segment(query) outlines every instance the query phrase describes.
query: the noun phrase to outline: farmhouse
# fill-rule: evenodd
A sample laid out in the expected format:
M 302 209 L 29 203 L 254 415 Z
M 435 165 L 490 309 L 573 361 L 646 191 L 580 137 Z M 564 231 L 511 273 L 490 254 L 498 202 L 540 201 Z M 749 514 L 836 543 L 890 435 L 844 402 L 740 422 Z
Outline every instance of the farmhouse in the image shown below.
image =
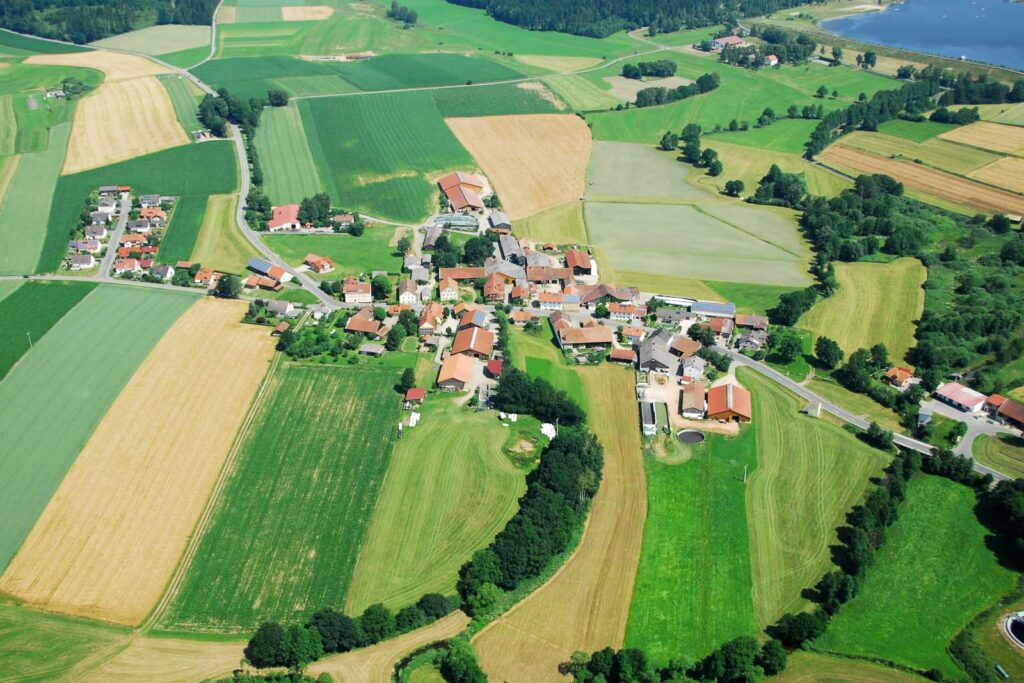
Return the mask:
M 438 185 L 446 197 L 453 211 L 460 211 L 468 209 L 475 210 L 481 210 L 485 207 L 480 197 L 485 185 L 482 179 L 472 174 L 457 172 L 453 172 L 439 179 Z
M 370 283 L 360 281 L 353 276 L 348 276 L 343 282 L 343 297 L 345 303 L 350 303 L 365 304 L 372 303 L 372 289 Z
M 439 297 L 441 301 L 455 301 L 459 299 L 459 291 L 457 281 L 451 278 L 443 278 L 439 284 Z
M 682 309 L 661 307 L 656 310 L 655 315 L 656 319 L 663 324 L 674 325 L 679 325 L 687 314 Z
M 462 391 L 471 380 L 475 365 L 473 358 L 468 355 L 451 355 L 442 362 L 436 383 L 440 389 L 447 391 Z
M 328 273 L 333 271 L 335 266 L 333 260 L 327 257 L 320 256 L 309 252 L 304 259 L 304 263 L 309 266 L 311 270 L 317 273 Z
M 751 398 L 750 393 L 742 387 L 732 384 L 724 384 L 709 389 L 707 396 L 707 417 L 711 419 L 742 422 L 748 422 L 752 419 Z
M 680 373 L 683 377 L 693 381 L 699 380 L 703 376 L 706 366 L 706 361 L 700 356 L 693 355 L 683 360 L 680 366 Z
M 203 285 L 207 287 L 207 289 L 212 289 L 220 279 L 222 275 L 209 268 L 201 268 L 196 274 L 193 280 L 195 284 Z
M 909 368 L 893 366 L 889 368 L 885 373 L 885 379 L 887 383 L 900 390 L 906 389 L 913 377 L 913 371 Z
M 667 329 L 659 329 L 644 340 L 640 347 L 638 356 L 639 360 L 639 369 L 656 372 L 666 372 L 675 367 L 677 362 L 668 350 L 672 335 Z
M 355 218 L 353 214 L 345 214 L 340 214 L 333 216 L 332 221 L 336 224 L 341 227 L 348 227 L 355 223 Z
M 472 327 L 460 330 L 456 335 L 452 347 L 452 355 L 458 355 L 462 354 L 474 356 L 483 359 L 489 358 L 493 350 L 494 342 L 494 334 L 486 329 L 478 327 Z
M 976 413 L 982 410 L 987 398 L 982 394 L 956 382 L 948 382 L 939 386 L 933 394 L 937 399 L 968 413 Z
M 509 317 L 513 324 L 524 326 L 537 318 L 536 316 L 525 310 L 516 310 Z
M 442 306 L 435 302 L 429 302 L 421 311 L 418 321 L 418 330 L 421 335 L 427 335 L 435 332 L 437 328 L 443 324 L 444 320 L 444 314 Z
M 411 279 L 406 279 L 399 283 L 398 288 L 398 298 L 399 304 L 410 306 L 416 304 L 418 299 L 417 292 L 417 283 Z
M 441 280 L 450 279 L 458 281 L 467 280 L 473 280 L 485 278 L 487 274 L 484 267 L 452 267 L 448 268 L 439 268 L 439 277 Z
M 739 335 L 736 341 L 736 348 L 742 351 L 757 352 L 767 343 L 768 333 L 762 330 L 753 330 L 753 331 Z
M 272 216 L 268 223 L 268 230 L 274 232 L 292 229 L 298 229 L 301 225 L 298 219 L 299 205 L 295 204 L 289 204 L 284 206 L 272 207 Z
M 708 327 L 718 336 L 724 339 L 728 339 L 732 334 L 734 327 L 734 323 L 731 318 L 719 317 L 713 317 L 708 323 Z
M 614 334 L 611 328 L 603 325 L 594 320 L 591 320 L 579 327 L 568 326 L 557 330 L 559 344 L 564 349 L 584 349 L 607 348 L 613 346 Z
M 480 310 L 473 308 L 467 308 L 462 311 L 462 314 L 458 324 L 458 329 L 462 330 L 473 327 L 485 328 L 487 324 L 487 315 L 486 311 Z
M 727 47 L 741 47 L 747 44 L 742 38 L 734 35 L 729 35 L 713 39 L 712 44 L 712 50 L 721 50 Z
M 361 309 L 350 317 L 347 322 L 345 329 L 349 332 L 378 336 L 382 334 L 382 326 L 374 317 L 372 308 L 368 306 Z
M 627 343 L 634 344 L 640 343 L 642 340 L 645 332 L 642 327 L 624 326 L 619 330 Z
M 87 253 L 85 254 L 76 254 L 71 256 L 69 262 L 70 269 L 74 271 L 91 268 L 95 265 L 96 261 L 92 254 Z
M 541 310 L 554 311 L 558 311 L 562 310 L 564 296 L 562 292 L 540 292 L 537 296 L 538 305 Z
M 999 408 L 997 413 L 1000 418 L 1009 423 L 1015 426 L 1019 429 L 1024 429 L 1024 405 L 1011 399 L 1006 399 Z
M 491 229 L 498 233 L 509 232 L 511 231 L 511 222 L 505 212 L 495 210 L 491 212 L 487 219 Z
M 778 66 L 779 62 L 778 56 L 773 54 L 768 54 L 764 59 L 767 66 L 771 67 Z
M 485 299 L 490 302 L 504 302 L 506 291 L 506 283 L 503 277 L 498 273 L 493 273 L 487 277 L 483 289 L 483 294 Z
M 636 287 L 624 288 L 617 288 L 613 285 L 605 284 L 597 285 L 584 285 L 580 286 L 581 304 L 586 307 L 595 306 L 599 303 L 607 303 L 612 301 L 623 302 L 630 302 L 635 300 L 639 295 L 639 291 Z
M 573 249 L 570 249 L 564 253 L 566 267 L 571 269 L 574 275 L 581 276 L 592 275 L 592 263 L 589 255 L 585 252 Z
M 769 320 L 766 316 L 762 316 L 741 314 L 736 314 L 735 323 L 737 327 L 756 330 L 767 330 L 769 326 Z
M 610 317 L 615 320 L 624 321 L 628 322 L 637 319 L 643 318 L 638 307 L 631 304 L 622 304 L 614 302 L 607 305 L 607 307 Z

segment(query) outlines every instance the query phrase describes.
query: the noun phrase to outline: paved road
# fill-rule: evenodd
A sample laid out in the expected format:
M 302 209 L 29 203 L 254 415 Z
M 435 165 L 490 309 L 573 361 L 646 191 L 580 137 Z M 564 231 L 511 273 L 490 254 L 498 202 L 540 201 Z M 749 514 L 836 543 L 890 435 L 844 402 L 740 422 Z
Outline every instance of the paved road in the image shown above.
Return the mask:
M 109 275 L 120 244 L 120 239 L 124 232 L 132 206 L 130 198 L 122 198 L 120 201 L 120 214 L 109 240 L 106 253 L 102 261 L 100 271 L 92 278 L 101 280 L 106 279 L 110 279 Z
M 930 399 L 921 403 L 922 410 L 940 415 L 967 424 L 967 431 L 954 450 L 957 454 L 968 457 L 973 457 L 973 443 L 978 437 L 983 435 L 994 436 L 1003 433 L 1017 436 L 1018 431 L 1003 424 L 993 421 L 985 413 L 973 414 L 967 414 L 935 399 Z
M 856 415 L 830 402 L 766 364 L 756 361 L 733 350 L 718 346 L 715 350 L 729 356 L 735 364 L 751 368 L 786 388 L 810 402 L 821 403 L 822 409 L 848 423 L 856 426 L 861 429 L 867 429 L 870 423 L 865 417 Z M 916 451 L 926 455 L 931 455 L 933 448 L 930 444 L 899 434 L 894 434 L 894 441 L 898 446 Z M 977 472 L 991 474 L 996 480 L 1009 479 L 1006 475 L 976 462 L 974 468 Z

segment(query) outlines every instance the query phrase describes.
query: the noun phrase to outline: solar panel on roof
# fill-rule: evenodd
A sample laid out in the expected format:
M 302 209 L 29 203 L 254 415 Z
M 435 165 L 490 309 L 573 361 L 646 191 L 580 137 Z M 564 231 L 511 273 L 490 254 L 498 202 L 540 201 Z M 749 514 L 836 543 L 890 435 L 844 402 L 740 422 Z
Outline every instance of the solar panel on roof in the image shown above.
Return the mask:
M 249 259 L 247 263 L 247 267 L 252 270 L 259 273 L 266 274 L 273 265 L 268 261 L 259 257 L 254 256 Z

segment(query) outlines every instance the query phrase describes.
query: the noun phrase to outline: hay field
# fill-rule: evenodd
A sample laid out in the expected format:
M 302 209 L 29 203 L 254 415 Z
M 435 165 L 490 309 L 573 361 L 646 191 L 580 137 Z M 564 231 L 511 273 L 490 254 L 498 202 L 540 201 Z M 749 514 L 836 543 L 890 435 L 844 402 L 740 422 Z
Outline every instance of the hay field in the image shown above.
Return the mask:
M 156 75 L 170 72 L 167 68 L 141 56 L 103 50 L 93 50 L 66 54 L 49 54 L 33 55 L 24 61 L 29 64 L 91 68 L 104 74 L 104 83 L 107 83 Z
M 589 422 L 604 447 L 605 460 L 601 487 L 594 499 L 584 534 L 575 552 L 552 579 L 477 634 L 472 642 L 480 655 L 481 665 L 491 679 L 513 683 L 561 680 L 557 667 L 578 650 L 592 651 L 606 646 L 619 647 L 623 643 L 647 509 L 645 478 L 638 431 L 632 373 L 608 365 L 579 371 L 588 397 Z
M 979 121 L 967 126 L 959 127 L 942 134 L 941 138 L 964 144 L 1005 153 L 1016 154 L 1024 154 L 1024 128 L 1016 126 L 984 121 Z
M 603 59 L 596 57 L 584 57 L 537 55 L 526 55 L 516 54 L 514 59 L 526 65 L 559 73 L 571 72 L 592 67 L 600 63 Z
M 969 174 L 970 177 L 1013 192 L 1024 193 L 1024 158 L 1014 157 L 1004 157 Z
M 859 348 L 868 348 L 876 343 L 884 343 L 893 359 L 901 359 L 914 344 L 914 321 L 918 320 L 923 310 L 925 294 L 922 286 L 926 277 L 926 270 L 917 258 L 905 257 L 887 264 L 865 263 L 836 263 L 836 275 L 840 286 L 833 296 L 820 301 L 800 319 L 799 325 L 812 331 L 816 337 L 822 335 L 833 338 L 848 355 Z
M 241 233 L 235 224 L 237 200 L 237 194 L 228 195 L 211 195 L 208 199 L 199 235 L 189 259 L 222 272 L 241 274 L 245 271 L 247 260 L 257 252 Z
M 691 167 L 676 160 L 676 154 L 657 150 L 653 143 L 649 145 L 617 142 L 596 141 L 593 146 L 593 153 L 587 176 L 586 201 L 609 201 L 642 203 L 681 202 L 705 199 L 711 196 L 707 190 L 696 187 L 689 182 L 689 174 Z
M 902 182 L 910 189 L 989 212 L 1024 213 L 1024 197 L 990 187 L 934 169 L 910 162 L 883 158 L 833 144 L 820 155 L 825 162 L 859 172 L 887 174 Z
M 210 26 L 167 24 L 152 26 L 107 38 L 90 43 L 93 47 L 114 49 L 153 55 L 161 55 L 184 50 L 209 46 L 211 38 Z
M 1024 102 L 1013 106 L 1000 114 L 993 120 L 997 123 L 1009 125 L 1024 126 Z
M 453 594 L 459 568 L 477 550 L 488 545 L 516 511 L 518 499 L 525 490 L 524 472 L 516 468 L 501 449 L 511 434 L 491 412 L 474 413 L 457 404 L 451 395 L 430 395 L 421 410 L 422 420 L 398 442 L 354 571 L 345 613 L 357 614 L 374 602 L 382 602 L 396 610 L 414 602 L 426 592 Z
M 638 92 L 643 89 L 650 87 L 662 87 L 671 89 L 694 82 L 689 79 L 677 76 L 644 80 L 626 78 L 620 75 L 604 76 L 602 80 L 610 86 L 609 93 L 618 100 L 624 102 L 634 102 Z
M 0 590 L 45 609 L 132 625 L 140 623 L 160 597 L 188 541 L 273 353 L 273 341 L 263 328 L 239 323 L 246 304 L 205 299 L 192 306 L 162 338 L 111 406 L 0 581 Z
M 310 197 L 323 189 L 310 149 L 302 118 L 296 103 L 292 103 L 285 107 L 272 107 L 265 110 L 261 118 L 260 134 L 255 137 L 256 146 L 263 164 L 266 194 L 275 205 L 300 202 L 304 197 Z
M 831 568 L 830 545 L 836 542 L 836 528 L 843 525 L 846 512 L 860 500 L 870 478 L 879 473 L 888 460 L 885 454 L 867 446 L 839 427 L 829 422 L 798 415 L 805 402 L 757 373 L 742 368 L 738 375 L 754 396 L 754 426 L 757 432 L 758 465 L 748 482 L 746 498 L 754 598 L 754 614 L 759 628 L 773 623 L 784 613 L 802 610 L 807 604 L 800 593 Z
M 197 298 L 188 293 L 101 284 L 65 315 L 28 352 L 0 384 L 0 434 L 4 434 L 4 446 L 0 453 L 0 568 L 5 568 L 25 539 L 108 408 L 165 331 Z M 104 350 L 90 355 L 88 372 L 83 372 L 82 348 Z
M 516 234 L 540 242 L 553 242 L 557 244 L 586 244 L 590 243 L 583 216 L 583 203 L 575 200 L 530 216 L 517 222 L 514 227 Z
M 355 564 L 390 461 L 401 402 L 393 387 L 401 372 L 396 368 L 302 366 L 283 364 L 273 374 L 269 390 L 243 437 L 236 465 L 219 498 L 210 521 L 185 574 L 181 587 L 160 622 L 176 630 L 248 632 L 267 619 L 296 621 L 322 606 L 343 604 Z
M 315 5 L 313 6 L 287 6 L 281 7 L 281 19 L 286 22 L 297 21 L 320 21 L 328 19 L 333 13 L 333 8 L 325 5 Z
M 540 81 L 572 107 L 575 111 L 588 111 L 612 108 L 623 103 L 619 99 L 611 95 L 607 89 L 607 84 L 602 81 L 600 85 L 582 75 L 558 75 L 546 78 Z
M 869 153 L 884 158 L 896 157 L 910 161 L 919 160 L 926 165 L 957 174 L 967 174 L 999 159 L 999 155 L 977 148 L 959 144 L 940 138 L 932 138 L 923 142 L 918 142 L 888 135 L 858 131 L 842 137 L 837 144 Z
M 789 656 L 786 670 L 772 679 L 776 683 L 921 683 L 923 679 L 919 676 L 870 662 L 801 651 L 796 651 Z
M 87 667 L 74 671 L 74 679 L 95 683 L 132 683 L 142 680 L 159 680 L 180 683 L 198 683 L 205 681 L 226 679 L 238 668 L 245 641 L 204 640 L 143 635 L 132 639 L 119 653 L 97 662 L 89 662 Z
M 493 185 L 513 221 L 582 197 L 585 190 L 585 175 L 591 152 L 591 137 L 586 123 L 577 116 L 540 114 L 536 115 L 462 118 L 450 118 L 445 121 L 462 144 L 473 156 Z
M 307 671 L 312 675 L 317 676 L 325 672 L 331 675 L 335 681 L 366 683 L 390 683 L 395 664 L 405 656 L 426 645 L 456 636 L 464 630 L 470 620 L 462 611 L 457 611 L 427 626 L 379 643 L 373 646 L 338 655 L 328 656 L 312 664 Z

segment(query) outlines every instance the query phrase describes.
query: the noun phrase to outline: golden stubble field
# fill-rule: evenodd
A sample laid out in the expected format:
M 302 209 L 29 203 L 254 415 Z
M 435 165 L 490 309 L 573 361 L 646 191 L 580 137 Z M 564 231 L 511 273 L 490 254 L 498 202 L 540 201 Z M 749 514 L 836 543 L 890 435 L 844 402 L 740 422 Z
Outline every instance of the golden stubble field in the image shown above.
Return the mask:
M 1024 193 L 1024 158 L 1014 157 L 1004 157 L 969 174 L 972 178 L 1019 193 Z
M 586 173 L 592 149 L 590 130 L 581 118 L 569 114 L 540 114 L 461 118 L 446 119 L 449 127 L 474 158 L 493 185 L 511 219 L 523 218 L 579 198 L 584 194 Z
M 473 641 L 489 680 L 527 683 L 564 680 L 557 667 L 567 661 L 575 650 L 592 651 L 608 646 L 619 648 L 623 643 L 647 511 L 646 483 L 636 413 L 635 390 L 631 373 L 608 365 L 580 371 L 585 391 L 591 399 L 589 422 L 604 447 L 604 469 L 600 489 L 594 500 L 581 542 L 567 562 L 549 581 L 479 633 Z
M 940 138 L 976 147 L 1012 154 L 1024 154 L 1024 127 L 1008 125 L 985 121 L 979 121 L 966 126 L 959 127 L 942 134 Z
M 273 341 L 267 328 L 240 324 L 246 304 L 205 299 L 194 304 L 160 340 L 114 402 L 1 579 L 0 589 L 36 607 L 130 625 L 139 624 L 156 604 L 182 555 L 273 355 Z
M 25 61 L 29 63 L 93 68 L 104 73 L 104 81 L 98 88 L 81 99 L 76 109 L 62 174 L 68 174 L 99 167 L 187 143 L 189 138 L 177 120 L 169 94 L 155 76 L 170 70 L 140 56 L 102 50 L 78 53 L 35 55 Z

